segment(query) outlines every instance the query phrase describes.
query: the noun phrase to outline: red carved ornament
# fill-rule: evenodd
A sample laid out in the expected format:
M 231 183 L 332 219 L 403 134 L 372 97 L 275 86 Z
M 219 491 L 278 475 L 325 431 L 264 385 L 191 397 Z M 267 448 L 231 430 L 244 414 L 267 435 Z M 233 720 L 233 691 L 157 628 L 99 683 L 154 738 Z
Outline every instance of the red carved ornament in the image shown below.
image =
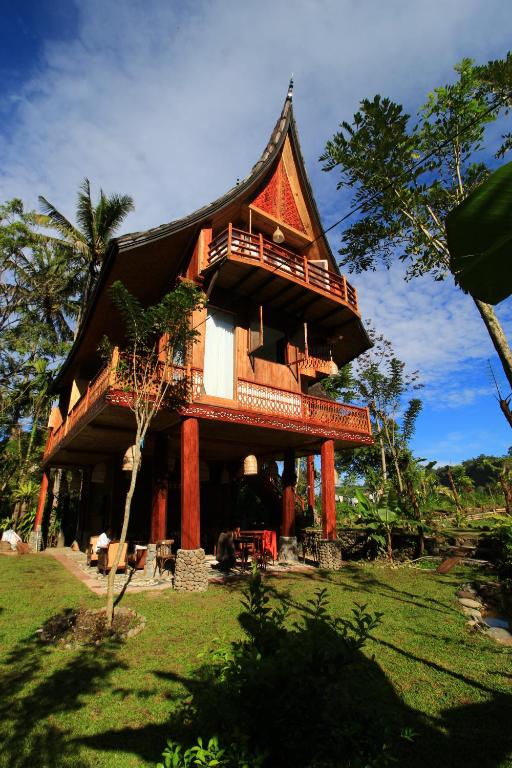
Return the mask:
M 285 168 L 281 159 L 271 178 L 265 187 L 252 202 L 256 206 L 284 223 L 289 225 L 299 231 L 306 233 L 304 225 L 299 214 L 297 206 Z

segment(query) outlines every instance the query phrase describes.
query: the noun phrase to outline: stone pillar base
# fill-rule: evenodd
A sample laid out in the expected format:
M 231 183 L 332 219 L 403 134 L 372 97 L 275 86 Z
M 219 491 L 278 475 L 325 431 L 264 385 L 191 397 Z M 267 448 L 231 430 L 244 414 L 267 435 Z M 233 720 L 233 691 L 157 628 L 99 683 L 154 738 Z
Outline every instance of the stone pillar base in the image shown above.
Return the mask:
M 318 556 L 319 568 L 327 570 L 340 570 L 343 564 L 342 559 L 342 542 L 338 540 L 333 540 L 321 539 L 318 543 Z
M 206 591 L 208 586 L 208 578 L 206 570 L 205 553 L 203 548 L 189 550 L 179 549 L 177 553 L 174 583 L 174 587 L 177 591 L 196 592 Z
M 30 533 L 28 543 L 30 547 L 33 552 L 37 552 L 42 550 L 42 534 L 41 530 L 32 530 Z
M 298 557 L 297 538 L 294 536 L 291 537 L 279 536 L 279 544 L 278 561 L 291 563 L 298 562 Z
M 153 578 L 155 571 L 156 545 L 157 544 L 148 544 L 144 569 L 145 577 L 148 578 Z

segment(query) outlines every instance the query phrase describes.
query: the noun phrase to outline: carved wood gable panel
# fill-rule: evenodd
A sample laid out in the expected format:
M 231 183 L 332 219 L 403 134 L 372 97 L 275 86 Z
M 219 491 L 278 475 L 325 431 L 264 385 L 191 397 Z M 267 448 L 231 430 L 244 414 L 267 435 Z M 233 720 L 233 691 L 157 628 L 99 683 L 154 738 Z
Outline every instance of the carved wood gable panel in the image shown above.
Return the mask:
M 254 206 L 268 213 L 275 218 L 303 233 L 307 233 L 304 224 L 300 216 L 296 202 L 284 164 L 281 159 L 268 183 L 252 202 Z

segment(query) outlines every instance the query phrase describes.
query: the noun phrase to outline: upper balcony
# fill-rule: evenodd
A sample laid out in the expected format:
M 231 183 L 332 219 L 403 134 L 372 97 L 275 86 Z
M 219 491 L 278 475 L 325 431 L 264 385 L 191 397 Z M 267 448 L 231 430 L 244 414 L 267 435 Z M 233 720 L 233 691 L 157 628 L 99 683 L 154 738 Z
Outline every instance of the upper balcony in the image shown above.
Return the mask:
M 264 238 L 262 234 L 255 234 L 236 228 L 229 224 L 228 228 L 213 239 L 209 248 L 208 267 L 203 271 L 206 276 L 218 271 L 215 286 L 229 291 L 232 295 L 249 296 L 255 301 L 292 314 L 299 315 L 305 320 L 328 328 L 334 328 L 355 317 L 360 318 L 356 291 L 344 277 L 307 258 Z

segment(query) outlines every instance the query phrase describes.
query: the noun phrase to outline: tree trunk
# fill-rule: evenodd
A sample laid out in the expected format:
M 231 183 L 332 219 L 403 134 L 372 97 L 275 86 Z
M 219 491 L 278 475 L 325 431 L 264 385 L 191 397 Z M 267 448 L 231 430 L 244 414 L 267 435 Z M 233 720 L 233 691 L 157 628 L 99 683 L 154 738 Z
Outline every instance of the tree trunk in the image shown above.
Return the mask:
M 500 474 L 499 481 L 503 491 L 505 503 L 506 511 L 508 515 L 512 515 L 512 486 L 510 480 L 510 476 L 509 472 L 505 466 L 504 466 Z
M 399 466 L 398 459 L 398 455 L 395 446 L 394 446 L 390 436 L 386 420 L 387 419 L 383 418 L 383 425 L 389 449 L 390 449 L 397 478 L 400 493 L 403 494 L 404 490 L 403 480 Z
M 456 507 L 458 512 L 462 515 L 462 507 L 460 503 L 459 496 L 454 483 L 452 473 L 448 469 L 447 474 L 450 486 L 453 494 Z
M 499 404 L 502 411 L 510 426 L 512 427 L 512 412 L 509 405 L 509 400 L 499 397 Z
M 384 442 L 382 438 L 381 427 L 378 416 L 377 411 L 376 405 L 374 402 L 374 413 L 376 425 L 379 434 L 378 439 L 380 448 L 381 458 L 382 475 L 383 481 L 383 490 L 387 480 L 387 468 L 386 457 L 385 453 Z
M 116 571 L 120 561 L 122 549 L 126 539 L 131 509 L 131 504 L 135 488 L 140 461 L 141 452 L 140 441 L 140 437 L 137 436 L 133 453 L 133 466 L 131 472 L 131 478 L 125 501 L 123 523 L 117 551 L 111 568 L 108 575 L 107 588 L 107 599 L 106 610 L 107 626 L 111 627 L 113 622 L 114 612 L 114 587 Z
M 500 360 L 509 384 L 512 390 L 512 353 L 499 321 L 492 306 L 481 301 L 473 297 L 473 299 L 491 338 L 493 345 Z
M 392 539 L 392 531 L 389 529 L 387 529 L 386 532 L 387 550 L 387 554 L 388 560 L 392 562 L 393 560 Z

